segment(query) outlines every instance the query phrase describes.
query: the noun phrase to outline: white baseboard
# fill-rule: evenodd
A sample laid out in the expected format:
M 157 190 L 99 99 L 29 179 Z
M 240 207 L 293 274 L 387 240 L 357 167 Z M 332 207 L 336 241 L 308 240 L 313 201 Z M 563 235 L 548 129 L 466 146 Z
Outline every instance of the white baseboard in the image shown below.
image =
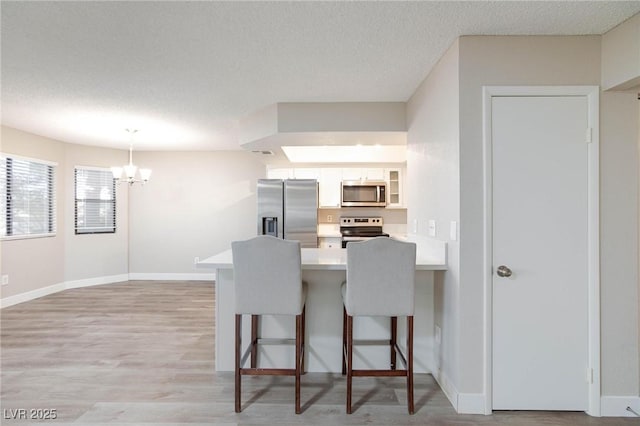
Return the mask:
M 486 414 L 485 411 L 486 403 L 485 399 L 485 395 L 480 393 L 458 393 L 458 402 L 457 413 L 462 414 Z
M 118 274 L 120 275 L 115 275 L 78 280 L 70 281 L 65 282 L 65 289 L 77 288 L 90 286 L 108 284 L 122 282 L 129 280 L 129 274 Z
M 35 299 L 55 293 L 62 291 L 66 289 L 65 283 L 63 282 L 34 290 L 22 293 L 4 298 L 0 299 L 0 308 L 4 308 Z
M 437 370 L 437 372 L 433 375 L 440 387 L 447 397 L 455 410 L 458 411 L 458 400 L 459 394 L 455 386 L 451 382 L 448 378 L 446 374 L 441 371 L 443 370 Z
M 637 417 L 633 412 L 627 410 L 627 406 L 633 409 L 636 413 L 640 413 L 640 396 L 601 396 L 601 417 Z
M 458 414 L 485 414 L 485 407 L 486 403 L 484 394 L 460 393 L 455 386 L 449 379 L 447 375 L 440 370 L 433 375 L 443 391 Z
M 215 272 L 211 272 L 207 273 L 129 273 L 129 280 L 146 280 L 169 281 L 211 281 L 215 280 Z
M 0 309 L 39 298 L 68 289 L 115 283 L 131 280 L 148 280 L 171 281 L 186 281 L 190 280 L 205 281 L 211 281 L 215 280 L 215 273 L 142 273 L 122 274 L 63 282 L 34 290 L 3 298 L 0 299 Z

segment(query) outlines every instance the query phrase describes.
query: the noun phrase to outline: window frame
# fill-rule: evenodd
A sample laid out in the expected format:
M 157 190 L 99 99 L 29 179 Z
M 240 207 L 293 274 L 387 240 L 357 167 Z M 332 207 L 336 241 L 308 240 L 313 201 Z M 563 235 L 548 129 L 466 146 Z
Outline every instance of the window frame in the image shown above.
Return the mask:
M 101 167 L 75 165 L 73 171 L 74 199 L 74 235 L 88 235 L 111 234 L 115 234 L 117 231 L 117 208 L 116 185 L 116 181 L 113 177 L 113 173 L 109 168 Z M 110 201 L 113 215 L 113 228 L 104 226 L 104 229 L 98 229 L 90 231 L 79 231 L 78 224 L 78 201 L 98 204 Z M 78 182 L 77 182 L 78 170 L 103 172 L 112 178 L 111 193 L 112 197 L 111 200 L 105 200 L 94 198 L 79 199 L 78 196 Z
M 4 180 L 6 190 L 0 193 L 0 197 L 4 197 L 4 217 L 0 218 L 4 222 L 6 234 L 0 234 L 0 241 L 55 237 L 57 234 L 57 181 L 58 163 L 41 159 L 28 157 L 2 152 L 0 152 L 0 162 L 4 162 L 3 171 L 5 176 L 0 176 L 0 180 Z M 48 200 L 46 223 L 47 232 L 36 233 L 14 234 L 14 225 L 11 219 L 14 215 L 14 212 L 10 212 L 11 205 L 9 200 L 12 195 L 16 191 L 13 186 L 13 182 L 15 179 L 14 169 L 13 165 L 14 161 L 28 162 L 47 167 L 47 171 L 44 176 L 47 187 L 46 189 Z

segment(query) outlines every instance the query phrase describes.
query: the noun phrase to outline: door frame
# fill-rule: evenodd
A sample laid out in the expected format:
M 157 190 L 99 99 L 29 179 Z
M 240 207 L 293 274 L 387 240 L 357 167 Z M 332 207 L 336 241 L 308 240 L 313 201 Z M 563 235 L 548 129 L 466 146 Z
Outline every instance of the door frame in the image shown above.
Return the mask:
M 587 97 L 590 134 L 585 134 L 585 142 L 588 146 L 588 303 L 588 357 L 590 373 L 585 371 L 585 379 L 589 384 L 588 409 L 586 413 L 592 416 L 601 416 L 600 401 L 601 396 L 600 383 L 600 274 L 599 197 L 599 86 L 483 86 L 483 154 L 484 238 L 483 276 L 484 298 L 484 362 L 483 374 L 484 378 L 485 414 L 491 414 L 493 410 L 492 388 L 493 330 L 493 273 L 492 269 L 493 243 L 492 208 L 493 204 L 492 183 L 493 175 L 492 152 L 492 98 L 508 96 L 562 96 L 581 96 Z

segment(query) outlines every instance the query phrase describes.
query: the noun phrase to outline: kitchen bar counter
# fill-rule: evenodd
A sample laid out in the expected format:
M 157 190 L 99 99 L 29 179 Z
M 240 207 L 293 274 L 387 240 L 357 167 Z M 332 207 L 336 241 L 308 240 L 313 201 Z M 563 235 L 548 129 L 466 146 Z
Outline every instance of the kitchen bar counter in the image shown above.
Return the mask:
M 303 248 L 301 254 L 302 270 L 346 270 L 346 249 L 326 248 Z M 444 257 L 444 253 L 439 256 L 431 253 L 418 253 L 416 263 L 416 270 L 446 270 L 446 265 Z M 197 267 L 219 269 L 233 269 L 231 249 L 223 252 L 200 261 L 197 265 Z
M 342 347 L 342 305 L 340 286 L 346 276 L 346 249 L 325 249 L 303 248 L 302 253 L 303 279 L 309 284 L 306 305 L 306 370 L 310 372 L 340 372 Z M 433 309 L 434 275 L 446 269 L 446 243 L 429 240 L 417 242 L 416 283 L 414 324 L 414 368 L 416 372 L 432 372 L 435 366 L 434 351 L 434 316 Z M 234 371 L 234 308 L 233 269 L 231 249 L 198 262 L 198 268 L 216 269 L 216 292 L 215 355 L 216 371 Z M 380 317 L 358 317 L 354 325 L 355 339 L 389 339 L 389 319 Z M 354 368 L 387 368 L 389 361 L 389 349 L 381 347 L 361 346 L 354 351 Z M 295 335 L 294 318 L 285 316 L 263 316 L 260 327 L 262 337 L 277 338 L 291 337 Z M 259 356 L 259 365 L 265 367 L 292 367 L 294 363 L 292 346 L 262 346 Z M 243 319 L 243 349 L 248 344 L 250 333 L 250 317 L 246 315 Z M 399 317 L 398 342 L 404 342 L 405 319 Z

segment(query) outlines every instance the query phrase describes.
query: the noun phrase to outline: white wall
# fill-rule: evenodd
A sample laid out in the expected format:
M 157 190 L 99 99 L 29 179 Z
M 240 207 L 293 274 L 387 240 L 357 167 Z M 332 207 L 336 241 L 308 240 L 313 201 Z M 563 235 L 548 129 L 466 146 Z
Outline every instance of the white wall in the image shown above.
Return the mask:
M 219 151 L 213 152 L 135 152 L 135 162 L 154 171 L 150 181 L 146 186 L 135 186 L 131 188 L 130 203 L 130 271 L 134 277 L 150 277 L 154 274 L 196 274 L 204 271 L 194 268 L 194 257 L 205 258 L 229 248 L 231 241 L 255 236 L 257 231 L 255 190 L 257 179 L 266 177 L 266 167 L 254 154 L 242 151 Z
M 604 92 L 601 98 L 601 304 L 601 357 L 602 379 L 601 386 L 603 395 L 638 395 L 640 388 L 639 376 L 638 325 L 638 171 L 638 101 L 635 94 Z
M 602 38 L 602 85 L 604 90 L 614 89 L 615 90 L 625 90 L 635 86 L 636 88 L 640 87 L 640 14 L 636 15 L 605 34 Z
M 248 238 L 256 234 L 256 180 L 266 176 L 266 167 L 253 154 L 239 151 L 219 152 L 134 152 L 134 163 L 154 169 L 151 180 L 146 186 L 120 184 L 116 190 L 117 228 L 116 234 L 74 235 L 74 166 L 106 167 L 127 163 L 127 151 L 64 143 L 2 126 L 2 152 L 56 162 L 57 232 L 56 237 L 1 241 L 1 273 L 9 275 L 10 285 L 1 287 L 3 300 L 16 300 L 26 293 L 56 286 L 55 291 L 67 287 L 125 279 L 130 272 L 133 278 L 200 278 L 203 271 L 195 268 L 193 261 L 196 256 L 203 258 L 227 249 L 232 240 Z
M 482 171 L 482 112 L 481 91 L 483 85 L 600 85 L 600 36 L 583 36 L 579 37 L 464 37 L 460 39 L 461 147 L 461 251 L 461 324 L 460 335 L 461 377 L 460 388 L 468 392 L 481 392 L 482 375 L 479 367 L 482 363 L 482 249 L 483 245 L 482 222 L 483 218 Z M 619 305 L 620 300 L 638 300 L 637 267 L 637 244 L 638 208 L 637 182 L 638 162 L 635 154 L 637 115 L 629 94 L 617 98 L 605 93 L 601 99 L 601 239 L 602 390 L 603 395 L 638 395 L 638 353 L 637 306 Z M 626 243 L 620 243 L 621 229 L 626 229 Z M 619 121 L 620 113 L 628 120 Z
M 451 221 L 460 222 L 460 199 L 459 104 L 459 48 L 457 40 L 445 54 L 409 100 L 407 107 L 408 150 L 407 163 L 407 201 L 408 205 L 407 228 L 410 232 L 417 220 L 417 234 L 427 236 L 428 219 L 436 220 L 436 238 L 448 241 L 448 270 L 443 274 L 435 274 L 435 324 L 441 327 L 442 337 L 440 347 L 436 346 L 435 359 L 438 371 L 433 372 L 456 406 L 456 387 L 460 380 L 459 358 L 460 354 L 459 327 L 460 308 L 459 303 L 459 241 L 449 241 L 449 225 Z
M 459 392 L 458 408 L 465 412 L 464 396 L 482 395 L 484 354 L 483 319 L 483 214 L 482 87 L 486 85 L 600 85 L 600 36 L 479 37 L 461 37 L 416 91 L 408 103 L 409 153 L 407 168 L 410 185 L 408 196 L 408 229 L 418 219 L 419 233 L 426 234 L 426 220 L 437 220 L 438 238 L 447 240 L 449 220 L 459 220 L 459 243 L 449 241 L 449 267 L 442 282 L 436 284 L 436 323 L 442 326 L 443 340 L 439 355 L 441 371 L 451 383 L 441 382 L 445 388 Z M 601 93 L 601 277 L 602 357 L 601 374 L 603 395 L 623 396 L 638 395 L 639 386 L 638 271 L 638 105 L 633 94 Z
M 55 237 L 17 240 L 6 240 L 0 242 L 2 258 L 1 264 L 2 274 L 9 275 L 9 285 L 1 287 L 2 298 L 48 286 L 56 285 L 64 282 L 64 250 L 66 223 L 63 205 L 65 181 L 66 175 L 62 172 L 65 168 L 65 159 L 64 144 L 3 126 L 1 130 L 2 145 L 0 151 L 7 154 L 11 154 L 54 162 L 58 163 L 56 175 L 56 188 L 55 195 L 58 202 L 56 210 L 57 222 L 57 232 Z
M 350 132 L 358 131 L 375 132 L 405 131 L 405 102 L 311 102 L 307 103 L 278 103 L 278 132 L 339 132 L 343 131 Z
M 461 131 L 460 135 L 461 165 L 461 250 L 460 254 L 461 272 L 461 327 L 460 332 L 461 374 L 460 389 L 469 392 L 482 392 L 483 336 L 483 234 L 483 185 L 482 116 L 483 112 L 482 89 L 483 85 L 598 85 L 600 78 L 600 36 L 588 37 L 461 37 L 460 42 L 460 83 L 461 105 L 460 111 Z
M 128 155 L 126 151 L 88 146 L 69 144 L 65 144 L 65 161 L 66 165 L 64 171 L 66 184 L 64 188 L 65 196 L 64 203 L 64 214 L 68 225 L 64 233 L 65 239 L 64 264 L 65 268 L 65 281 L 69 282 L 99 277 L 110 277 L 128 274 L 128 189 L 126 185 L 119 185 L 116 190 L 116 232 L 112 234 L 98 234 L 76 235 L 74 229 L 74 166 L 88 166 L 108 168 L 115 165 L 122 165 L 128 162 Z
M 2 287 L 2 299 L 28 292 L 73 281 L 127 274 L 127 192 L 121 193 L 117 195 L 118 217 L 116 234 L 90 235 L 74 235 L 74 166 L 78 165 L 107 167 L 112 164 L 124 163 L 127 157 L 124 151 L 68 144 L 3 126 L 1 130 L 2 138 L 1 152 L 56 162 L 56 200 L 57 232 L 55 237 L 2 241 L 2 274 L 9 275 L 10 285 Z

